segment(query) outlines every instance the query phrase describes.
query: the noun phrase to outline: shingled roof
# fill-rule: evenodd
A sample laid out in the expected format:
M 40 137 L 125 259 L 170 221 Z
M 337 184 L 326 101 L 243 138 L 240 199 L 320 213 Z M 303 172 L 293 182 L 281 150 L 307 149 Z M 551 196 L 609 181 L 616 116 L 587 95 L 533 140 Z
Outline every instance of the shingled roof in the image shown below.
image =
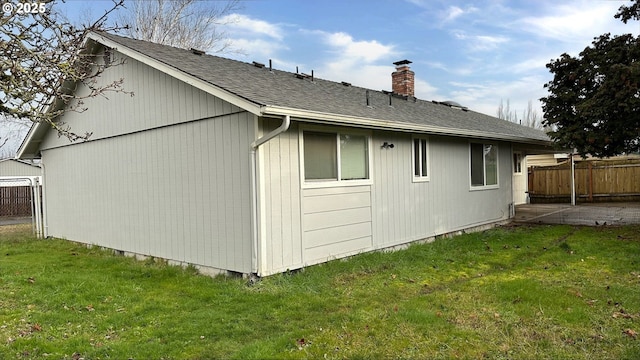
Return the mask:
M 373 120 L 372 127 L 376 124 L 393 129 L 429 132 L 510 140 L 528 143 L 546 143 L 550 140 L 544 132 L 470 110 L 464 111 L 458 108 L 419 99 L 395 97 L 384 91 L 368 89 L 323 79 L 269 68 L 216 56 L 198 54 L 192 51 L 128 38 L 106 33 L 99 33 L 98 35 L 137 52 L 141 53 L 189 75 L 195 77 L 257 105 L 263 108 L 265 116 L 271 109 L 275 113 L 288 109 L 312 115 L 323 114 L 325 118 L 331 115 L 353 118 L 355 125 L 361 125 L 356 119 Z
M 483 139 L 504 140 L 527 144 L 551 146 L 550 139 L 544 132 L 473 111 L 450 106 L 443 103 L 393 95 L 387 91 L 368 89 L 347 84 L 280 70 L 203 53 L 199 51 L 187 50 L 124 37 L 103 32 L 88 34 L 88 39 L 128 55 L 180 78 L 193 85 L 222 97 L 226 100 L 246 105 L 246 109 L 260 116 L 289 115 L 295 120 L 418 133 L 437 134 Z M 31 130 L 20 150 L 20 155 L 35 154 L 35 147 L 47 129 L 36 124 Z

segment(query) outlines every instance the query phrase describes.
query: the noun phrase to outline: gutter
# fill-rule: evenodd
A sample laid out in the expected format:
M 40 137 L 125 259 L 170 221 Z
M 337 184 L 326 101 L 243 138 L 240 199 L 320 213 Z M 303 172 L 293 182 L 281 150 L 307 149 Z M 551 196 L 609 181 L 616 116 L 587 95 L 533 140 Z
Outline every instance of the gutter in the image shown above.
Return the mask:
M 257 170 L 257 163 L 256 154 L 259 147 L 273 138 L 287 131 L 290 125 L 290 115 L 284 115 L 283 120 L 280 126 L 269 133 L 257 139 L 251 143 L 250 158 L 250 171 L 251 193 L 252 219 L 251 217 L 252 227 L 252 273 L 260 276 L 264 271 L 263 267 L 266 262 L 266 250 L 264 241 L 260 242 L 258 218 L 259 212 Z
M 417 132 L 435 135 L 440 135 L 460 137 L 468 137 L 504 141 L 510 141 L 527 144 L 547 146 L 552 146 L 552 142 L 548 140 L 529 138 L 512 135 L 498 134 L 500 133 L 463 129 L 457 129 L 435 126 L 375 119 L 353 116 L 311 111 L 275 106 L 265 106 L 265 114 L 281 116 L 287 115 L 302 119 L 307 122 L 317 122 L 327 125 L 338 125 L 357 126 L 380 130 L 389 130 L 399 132 Z

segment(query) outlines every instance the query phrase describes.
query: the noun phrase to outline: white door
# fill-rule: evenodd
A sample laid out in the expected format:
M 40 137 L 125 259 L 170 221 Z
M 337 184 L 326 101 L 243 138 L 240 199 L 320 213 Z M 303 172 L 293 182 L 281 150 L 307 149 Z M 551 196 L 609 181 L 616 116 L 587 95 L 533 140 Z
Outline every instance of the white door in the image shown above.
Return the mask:
M 527 177 L 527 173 L 526 160 L 523 156 L 521 152 L 513 152 L 513 201 L 515 205 L 527 203 L 528 194 L 527 193 L 528 182 Z

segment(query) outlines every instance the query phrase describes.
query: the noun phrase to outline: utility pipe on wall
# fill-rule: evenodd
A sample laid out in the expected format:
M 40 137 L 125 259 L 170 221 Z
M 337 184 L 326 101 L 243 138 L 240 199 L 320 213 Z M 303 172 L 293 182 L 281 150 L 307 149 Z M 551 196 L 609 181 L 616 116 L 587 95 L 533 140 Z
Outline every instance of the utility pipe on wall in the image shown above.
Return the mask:
M 280 126 L 262 137 L 257 139 L 251 143 L 250 158 L 251 203 L 252 207 L 252 272 L 260 276 L 262 272 L 262 267 L 264 264 L 263 256 L 265 255 L 263 249 L 259 248 L 262 245 L 259 241 L 258 214 L 259 216 L 257 169 L 257 165 L 256 152 L 259 147 L 273 138 L 288 130 L 290 125 L 290 115 L 285 115 Z

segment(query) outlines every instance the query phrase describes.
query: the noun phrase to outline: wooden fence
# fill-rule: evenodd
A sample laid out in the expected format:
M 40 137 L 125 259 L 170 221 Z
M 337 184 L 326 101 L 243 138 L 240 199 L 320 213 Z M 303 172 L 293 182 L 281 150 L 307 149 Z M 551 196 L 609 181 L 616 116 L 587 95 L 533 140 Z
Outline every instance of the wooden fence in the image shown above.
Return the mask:
M 31 201 L 32 197 L 32 188 L 29 186 L 14 186 L 12 187 L 0 187 L 0 217 L 11 217 L 32 216 L 32 205 Z
M 579 160 L 575 162 L 575 175 L 576 201 L 581 202 L 614 201 L 640 201 L 640 159 L 632 160 Z M 533 167 L 529 169 L 528 190 L 531 203 L 558 202 L 571 202 L 571 166 L 570 161 L 559 165 L 539 167 Z

